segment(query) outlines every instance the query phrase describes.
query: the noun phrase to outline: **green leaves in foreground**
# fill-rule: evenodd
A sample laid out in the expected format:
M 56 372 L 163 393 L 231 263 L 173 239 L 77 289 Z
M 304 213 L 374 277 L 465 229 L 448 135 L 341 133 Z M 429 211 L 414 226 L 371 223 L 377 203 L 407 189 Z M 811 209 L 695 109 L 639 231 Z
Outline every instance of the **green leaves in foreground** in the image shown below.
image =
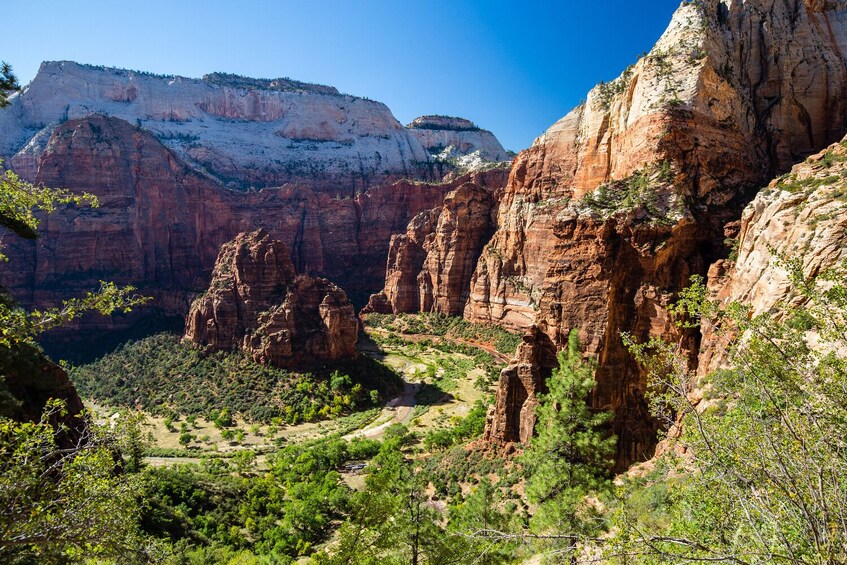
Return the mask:
M 60 562 L 75 561 L 83 557 L 120 557 L 123 562 L 143 562 L 149 560 L 151 547 L 138 533 L 136 525 L 138 506 L 135 497 L 139 490 L 138 475 L 121 472 L 120 451 L 135 452 L 129 445 L 137 435 L 138 420 L 130 418 L 123 424 L 108 429 L 88 421 L 85 435 L 74 445 L 58 445 L 57 438 L 60 433 L 51 422 L 65 412 L 60 402 L 51 402 L 39 422 L 23 423 L 0 417 L 0 561 L 6 563 L 29 562 Z
M 84 297 L 65 300 L 60 307 L 29 311 L 16 307 L 8 297 L 0 296 L 0 347 L 10 347 L 19 343 L 34 344 L 34 338 L 46 331 L 65 325 L 86 313 L 93 311 L 105 315 L 110 315 L 117 311 L 127 313 L 135 306 L 148 302 L 150 298 L 136 294 L 133 286 L 119 287 L 112 282 L 102 282 L 99 290 L 87 293 Z
M 683 430 L 669 438 L 669 452 L 685 454 L 681 459 L 667 455 L 657 462 L 657 472 L 639 488 L 624 488 L 613 554 L 651 563 L 709 561 L 744 563 L 847 563 L 847 396 L 847 265 L 806 278 L 799 260 L 782 260 L 792 285 L 792 296 L 771 313 L 754 316 L 738 303 L 722 309 L 708 302 L 700 284 L 683 295 L 682 311 L 713 321 L 732 349 L 728 366 L 697 383 L 672 346 L 657 342 L 632 348 L 638 358 L 653 370 L 655 407 Z M 635 510 L 634 500 L 663 502 L 647 512 Z

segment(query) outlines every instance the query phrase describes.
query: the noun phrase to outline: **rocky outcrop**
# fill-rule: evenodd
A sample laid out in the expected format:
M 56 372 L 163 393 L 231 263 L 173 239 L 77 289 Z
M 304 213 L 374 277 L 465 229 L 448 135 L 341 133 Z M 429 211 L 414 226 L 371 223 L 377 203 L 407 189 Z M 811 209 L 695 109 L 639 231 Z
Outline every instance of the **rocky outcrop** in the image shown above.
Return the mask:
M 23 422 L 38 422 L 44 414 L 48 401 L 52 399 L 63 401 L 65 413 L 55 412 L 49 420 L 57 429 L 56 440 L 61 449 L 75 447 L 86 432 L 87 421 L 81 417 L 84 407 L 82 402 L 64 369 L 47 359 L 39 349 L 27 344 L 18 344 L 11 347 L 0 347 L 0 416 Z
M 428 154 L 382 103 L 337 93 L 335 89 L 285 80 L 266 81 L 216 74 L 200 80 L 85 65 L 64 61 L 43 63 L 35 79 L 13 101 L 8 111 L 0 115 L 0 153 L 14 169 L 23 169 L 43 152 L 43 142 L 63 121 L 83 118 L 96 113 L 116 117 L 149 131 L 192 167 L 231 188 L 269 187 L 295 182 L 320 192 L 349 195 L 374 185 L 405 177 L 427 175 Z
M 380 293 L 373 295 L 364 311 L 389 313 L 414 312 L 436 312 L 449 315 L 462 315 L 468 296 L 469 282 L 483 247 L 490 238 L 494 227 L 492 214 L 495 206 L 495 187 L 504 184 L 507 171 L 500 169 L 500 180 L 495 170 L 471 177 L 471 181 L 461 185 L 446 196 L 441 207 L 420 213 L 410 222 L 405 234 L 393 236 L 389 247 L 385 287 Z
M 462 118 L 432 115 L 418 117 L 407 126 L 409 131 L 438 162 L 447 162 L 454 161 L 461 169 L 474 169 L 484 163 L 509 161 L 510 157 L 495 136 L 489 131 L 481 129 L 472 122 Z
M 532 437 L 536 420 L 535 410 L 538 404 L 538 394 L 546 391 L 545 382 L 556 365 L 556 348 L 542 329 L 534 326 L 523 337 L 522 342 L 518 347 L 515 360 L 502 371 L 498 386 L 495 405 L 491 408 L 487 417 L 484 441 L 495 444 L 510 443 L 527 443 Z
M 679 332 L 671 323 L 667 307 L 692 274 L 705 275 L 710 264 L 729 253 L 723 242 L 725 225 L 737 218 L 753 191 L 801 157 L 841 138 L 847 128 L 847 67 L 844 56 L 847 33 L 847 3 L 762 0 L 729 1 L 684 2 L 656 46 L 615 81 L 593 88 L 585 103 L 560 120 L 517 157 L 497 212 L 497 232 L 484 250 L 473 279 L 464 317 L 472 321 L 497 323 L 522 330 L 538 325 L 557 347 L 564 347 L 570 330 L 577 329 L 588 354 L 598 358 L 597 387 L 591 398 L 594 407 L 615 410 L 614 432 L 619 436 L 618 465 L 651 456 L 655 431 L 644 402 L 645 378 L 622 345 L 619 334 L 625 330 L 641 341 L 653 335 L 681 343 L 696 364 L 697 335 Z M 524 408 L 506 402 L 511 407 L 495 417 L 489 436 L 494 441 L 511 441 L 515 437 L 498 432 Z
M 0 158 L 30 181 L 34 178 L 39 161 L 53 132 L 65 122 L 99 114 L 119 118 L 153 134 L 193 169 L 232 189 L 260 188 L 294 183 L 333 195 L 347 196 L 400 179 L 439 180 L 432 175 L 443 171 L 411 131 L 401 125 L 383 103 L 339 93 L 335 88 L 285 79 L 254 79 L 216 72 L 201 79 L 168 76 L 61 61 L 43 63 L 35 79 L 19 95 L 13 96 L 11 106 L 0 114 Z M 488 148 L 502 148 L 492 134 L 474 134 L 486 142 L 484 159 L 489 159 Z M 455 144 L 458 157 L 480 148 Z M 500 157 L 495 150 L 489 158 Z
M 184 316 L 192 296 L 206 288 L 220 246 L 242 232 L 264 227 L 273 238 L 285 241 L 297 272 L 330 278 L 363 304 L 369 295 L 383 286 L 389 242 L 393 234 L 403 233 L 414 215 L 441 205 L 445 195 L 467 182 L 492 187 L 502 184 L 503 172 L 496 171 L 474 174 L 445 184 L 402 181 L 373 188 L 354 198 L 338 198 L 294 185 L 246 192 L 228 190 L 192 169 L 148 132 L 119 119 L 92 115 L 80 120 L 71 120 L 56 128 L 39 161 L 37 182 L 91 192 L 100 199 L 99 209 L 73 207 L 43 218 L 36 241 L 9 241 L 3 251 L 12 259 L 0 265 L 0 282 L 26 306 L 56 305 L 60 300 L 95 289 L 103 279 L 137 286 L 142 293 L 156 297 L 154 304 L 173 314 Z
M 300 367 L 323 361 L 354 358 L 358 331 L 358 321 L 344 291 L 325 279 L 296 275 L 286 244 L 272 238 L 263 229 L 250 233 L 243 233 L 222 247 L 214 268 L 211 285 L 205 294 L 194 301 L 186 320 L 185 338 L 216 350 L 243 349 L 260 362 L 285 367 Z
M 781 305 L 794 303 L 797 297 L 792 294 L 792 285 L 781 258 L 801 260 L 804 276 L 811 277 L 837 266 L 847 259 L 847 139 L 832 146 L 797 165 L 787 174 L 771 182 L 744 210 L 737 242 L 737 260 L 717 262 L 709 272 L 708 282 L 714 297 L 724 306 L 734 302 L 748 305 L 752 316 L 769 313 L 777 317 L 782 316 Z M 709 322 L 704 322 L 702 343 L 699 360 L 699 374 L 705 374 L 722 366 L 727 359 L 727 341 L 731 334 L 717 331 Z

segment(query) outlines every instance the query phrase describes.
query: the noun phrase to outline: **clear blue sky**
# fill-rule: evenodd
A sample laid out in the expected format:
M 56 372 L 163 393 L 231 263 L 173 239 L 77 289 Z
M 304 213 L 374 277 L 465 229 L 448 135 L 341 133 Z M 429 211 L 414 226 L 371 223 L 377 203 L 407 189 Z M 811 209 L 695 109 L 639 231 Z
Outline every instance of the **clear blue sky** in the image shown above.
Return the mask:
M 422 114 L 443 114 L 463 116 L 494 132 L 508 149 L 520 150 L 583 99 L 587 91 L 599 81 L 613 79 L 642 52 L 648 50 L 664 30 L 680 0 L 625 1 L 479 0 L 167 0 L 7 0 L 3 5 L 4 22 L 0 58 L 11 64 L 24 85 L 33 78 L 42 60 L 66 60 L 194 77 L 216 70 L 269 79 L 280 76 L 332 85 L 347 93 L 384 101 L 403 124 Z

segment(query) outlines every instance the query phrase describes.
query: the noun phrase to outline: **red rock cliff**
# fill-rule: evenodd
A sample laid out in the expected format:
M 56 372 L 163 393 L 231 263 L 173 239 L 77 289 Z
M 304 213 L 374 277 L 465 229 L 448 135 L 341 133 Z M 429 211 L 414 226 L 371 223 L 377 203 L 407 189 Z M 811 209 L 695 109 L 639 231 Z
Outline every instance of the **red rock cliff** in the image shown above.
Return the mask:
M 752 191 L 799 158 L 842 137 L 847 124 L 846 3 L 761 0 L 728 2 L 708 1 L 684 3 L 653 50 L 613 82 L 591 90 L 585 103 L 560 120 L 517 157 L 497 212 L 497 231 L 478 262 L 464 316 L 472 321 L 499 323 L 519 330 L 537 326 L 557 348 L 565 345 L 570 329 L 577 329 L 588 355 L 598 356 L 598 385 L 591 400 L 595 407 L 615 410 L 614 432 L 619 436 L 619 465 L 651 456 L 655 433 L 644 402 L 645 379 L 621 344 L 620 332 L 627 331 L 642 340 L 654 335 L 683 343 L 695 364 L 697 335 L 676 332 L 666 309 L 692 274 L 705 274 L 711 262 L 726 254 L 723 225 L 737 218 Z M 525 440 L 532 422 L 520 416 L 525 406 L 498 398 L 499 411 L 488 429 L 491 442 Z M 500 391 L 516 389 L 521 372 L 511 369 L 503 374 Z
M 461 185 L 446 196 L 441 207 L 420 213 L 409 223 L 405 234 L 393 235 L 389 246 L 385 287 L 381 292 L 372 296 L 365 310 L 385 313 L 418 312 L 437 312 L 450 315 L 462 315 L 468 296 L 469 282 L 483 247 L 490 238 L 494 228 L 493 214 L 496 201 L 495 192 L 504 185 L 508 171 L 503 168 L 471 175 L 470 182 Z
M 467 181 L 467 177 L 444 185 L 402 181 L 372 189 L 354 198 L 339 199 L 294 185 L 246 192 L 228 190 L 186 166 L 179 157 L 147 132 L 116 118 L 96 116 L 64 123 L 55 130 L 40 160 L 37 181 L 49 185 L 89 191 L 100 198 L 99 209 L 71 208 L 44 218 L 40 228 L 41 237 L 35 242 L 8 242 L 7 253 L 13 260 L 0 266 L 0 282 L 26 305 L 44 305 L 91 290 L 101 279 L 137 285 L 142 292 L 155 296 L 157 305 L 182 316 L 187 310 L 190 297 L 206 288 L 220 246 L 238 233 L 263 227 L 274 237 L 286 242 L 297 272 L 326 276 L 350 289 L 352 294 L 364 298 L 382 286 L 390 236 L 403 232 L 414 215 L 440 205 L 445 195 Z
M 344 291 L 325 279 L 306 276 L 297 276 L 285 243 L 272 239 L 263 229 L 250 233 L 243 233 L 222 247 L 214 268 L 211 285 L 205 294 L 194 301 L 187 317 L 185 338 L 216 350 L 240 348 L 250 353 L 257 361 L 285 367 L 298 367 L 322 361 L 355 357 L 355 346 L 358 336 L 358 321 Z

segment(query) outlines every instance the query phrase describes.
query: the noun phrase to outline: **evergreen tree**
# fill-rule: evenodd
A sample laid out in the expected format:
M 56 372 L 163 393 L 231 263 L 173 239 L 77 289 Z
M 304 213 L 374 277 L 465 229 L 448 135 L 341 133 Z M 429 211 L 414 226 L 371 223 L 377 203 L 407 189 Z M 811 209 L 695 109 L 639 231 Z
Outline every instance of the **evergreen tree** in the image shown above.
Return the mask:
M 12 92 L 20 90 L 20 86 L 9 64 L 5 62 L 0 62 L 0 108 L 7 106 L 9 104 L 8 99 Z
M 587 405 L 589 394 L 595 385 L 594 364 L 582 358 L 577 334 L 574 330 L 569 337 L 568 349 L 559 353 L 559 366 L 547 381 L 548 393 L 540 396 L 537 411 L 536 435 L 522 458 L 528 474 L 526 490 L 528 500 L 538 506 L 530 525 L 537 531 L 553 531 L 562 535 L 590 535 L 596 532 L 598 525 L 597 515 L 592 506 L 586 503 L 586 495 L 609 489 L 616 441 L 606 430 L 612 414 L 606 411 L 596 412 Z

